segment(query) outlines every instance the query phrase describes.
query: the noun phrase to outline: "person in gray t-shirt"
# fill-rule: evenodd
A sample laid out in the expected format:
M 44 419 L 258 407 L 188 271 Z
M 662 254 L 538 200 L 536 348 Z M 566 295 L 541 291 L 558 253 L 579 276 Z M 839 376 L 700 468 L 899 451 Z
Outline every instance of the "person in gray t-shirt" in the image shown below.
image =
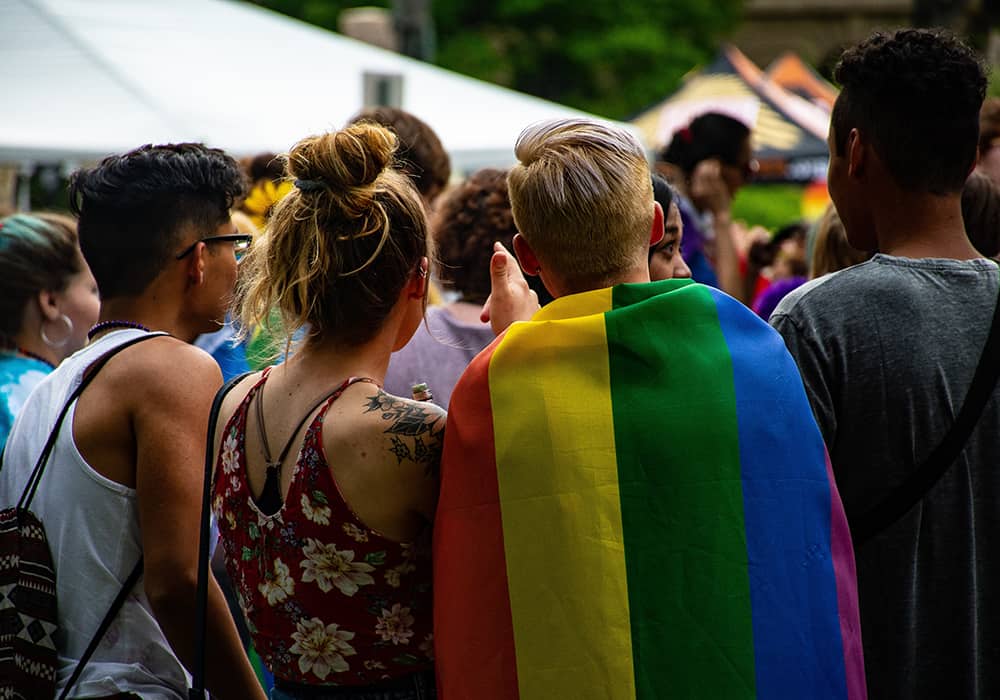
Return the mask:
M 982 67 L 970 49 L 954 39 L 931 31 L 903 30 L 890 35 L 877 34 L 844 54 L 835 75 L 843 88 L 834 109 L 830 131 L 829 189 L 853 248 L 883 251 L 868 262 L 810 282 L 787 296 L 770 317 L 800 368 L 813 409 L 824 436 L 850 524 L 898 487 L 943 439 L 963 403 L 988 333 L 1000 285 L 1000 272 L 993 262 L 980 258 L 964 233 L 960 205 L 961 188 L 976 159 L 978 112 L 986 87 Z M 871 698 L 1000 698 L 1000 552 L 1000 403 L 993 395 L 959 459 L 915 508 L 856 550 L 862 628 L 869 693 Z

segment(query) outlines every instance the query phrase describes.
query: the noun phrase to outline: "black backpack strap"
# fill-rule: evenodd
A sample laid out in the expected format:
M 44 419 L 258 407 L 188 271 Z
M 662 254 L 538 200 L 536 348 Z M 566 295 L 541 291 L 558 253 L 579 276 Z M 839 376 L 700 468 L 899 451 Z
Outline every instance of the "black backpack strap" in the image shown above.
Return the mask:
M 896 522 L 912 509 L 940 480 L 962 451 L 993 393 L 1000 375 L 1000 300 L 997 301 L 989 334 L 968 392 L 952 427 L 939 444 L 924 462 L 908 476 L 902 484 L 879 503 L 859 517 L 851 519 L 850 525 L 854 546 L 858 547 Z
M 116 596 L 83 654 L 77 664 L 72 675 L 60 695 L 58 700 L 64 700 L 78 680 L 88 662 L 100 643 L 117 614 L 122 607 L 128 595 L 137 583 L 143 572 L 143 559 L 141 555 L 138 561 Z
M 120 344 L 100 357 L 85 370 L 82 380 L 70 395 L 59 413 L 55 424 L 30 475 L 27 483 L 17 505 L 18 509 L 28 509 L 36 492 L 49 457 L 53 449 L 65 417 L 71 405 L 83 392 L 98 373 L 112 357 L 127 348 L 149 339 L 169 335 L 166 333 L 158 332 L 145 334 Z
M 192 685 L 189 691 L 189 699 L 194 700 L 202 700 L 206 699 L 205 686 L 205 649 L 207 618 L 207 601 L 209 569 L 210 533 L 210 508 L 212 477 L 214 463 L 213 456 L 215 445 L 216 425 L 223 400 L 233 388 L 252 373 L 248 372 L 232 378 L 223 385 L 215 395 L 209 417 L 206 444 L 206 455 L 200 529 L 200 537 L 196 607 L 195 652 Z

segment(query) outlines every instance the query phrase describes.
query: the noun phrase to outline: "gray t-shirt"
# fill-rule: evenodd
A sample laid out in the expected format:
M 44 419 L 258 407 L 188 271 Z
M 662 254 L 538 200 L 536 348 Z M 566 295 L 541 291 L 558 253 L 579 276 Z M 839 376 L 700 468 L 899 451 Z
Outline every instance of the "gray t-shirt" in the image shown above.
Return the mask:
M 812 407 L 826 441 L 848 520 L 869 510 L 895 488 L 936 447 L 951 426 L 967 392 L 988 333 L 1000 285 L 998 266 L 987 260 L 910 259 L 879 255 L 863 264 L 817 279 L 792 292 L 781 302 L 769 321 L 781 334 L 799 366 Z M 870 698 L 1000 698 L 1000 403 L 995 392 L 961 456 L 929 494 L 901 520 L 856 551 L 862 628 Z

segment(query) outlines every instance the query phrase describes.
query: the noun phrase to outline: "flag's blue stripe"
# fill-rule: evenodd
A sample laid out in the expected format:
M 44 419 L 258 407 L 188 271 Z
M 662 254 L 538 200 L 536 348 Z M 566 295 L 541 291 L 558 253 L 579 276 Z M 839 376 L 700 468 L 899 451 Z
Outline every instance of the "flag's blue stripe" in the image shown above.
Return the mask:
M 825 461 L 825 449 L 794 363 L 777 332 L 731 298 L 713 288 L 720 324 L 732 357 L 738 426 L 758 699 L 764 700 L 789 698 L 846 699 L 847 693 L 835 574 L 831 554 L 831 494 Z

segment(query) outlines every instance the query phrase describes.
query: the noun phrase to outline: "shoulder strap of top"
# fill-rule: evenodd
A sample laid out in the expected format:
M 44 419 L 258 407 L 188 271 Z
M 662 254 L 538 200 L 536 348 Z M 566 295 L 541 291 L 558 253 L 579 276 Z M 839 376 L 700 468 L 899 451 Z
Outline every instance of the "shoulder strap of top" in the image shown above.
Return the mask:
M 376 381 L 368 377 L 350 377 L 342 383 L 333 391 L 325 395 L 312 406 L 303 416 L 289 436 L 277 459 L 272 459 L 266 435 L 262 405 L 263 385 L 259 388 L 256 398 L 256 406 L 257 424 L 266 462 L 269 468 L 273 467 L 279 469 L 287 455 L 297 435 L 311 415 L 320 407 L 327 402 L 331 403 L 339 398 L 347 388 L 358 382 L 370 383 L 376 386 L 380 386 Z

